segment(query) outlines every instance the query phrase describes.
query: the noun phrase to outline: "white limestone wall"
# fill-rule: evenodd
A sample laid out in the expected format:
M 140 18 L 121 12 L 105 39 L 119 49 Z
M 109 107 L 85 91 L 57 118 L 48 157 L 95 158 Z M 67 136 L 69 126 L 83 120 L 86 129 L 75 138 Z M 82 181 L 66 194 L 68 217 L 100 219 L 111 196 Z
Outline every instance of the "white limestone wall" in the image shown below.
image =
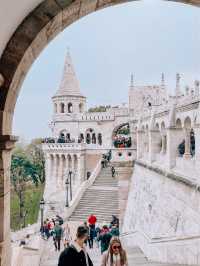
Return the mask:
M 126 235 L 125 239 L 128 241 L 129 245 L 139 245 L 149 259 L 158 261 L 174 263 L 189 264 L 200 264 L 200 193 L 193 183 L 189 185 L 167 177 L 160 172 L 153 171 L 140 165 L 135 164 L 134 172 L 132 178 L 127 207 L 124 222 L 123 231 Z

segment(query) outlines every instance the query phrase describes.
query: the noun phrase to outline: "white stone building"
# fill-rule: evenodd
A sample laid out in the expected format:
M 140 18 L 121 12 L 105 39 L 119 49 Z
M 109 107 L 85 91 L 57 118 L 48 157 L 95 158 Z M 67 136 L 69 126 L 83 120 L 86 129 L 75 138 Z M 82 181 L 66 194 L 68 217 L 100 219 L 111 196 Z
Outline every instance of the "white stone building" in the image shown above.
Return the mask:
M 122 125 L 129 124 L 129 109 L 127 105 L 123 105 L 116 107 L 112 107 L 104 112 L 88 112 L 86 105 L 86 97 L 82 95 L 69 52 L 67 54 L 61 83 L 56 93 L 52 98 L 54 109 L 52 120 L 50 124 L 52 132 L 52 138 L 47 140 L 47 143 L 43 144 L 43 149 L 45 153 L 46 163 L 46 181 L 45 198 L 52 202 L 58 199 L 57 194 L 61 195 L 59 200 L 63 202 L 65 190 L 65 181 L 69 171 L 73 171 L 73 191 L 75 192 L 77 187 L 89 176 L 94 169 L 102 154 L 112 150 L 112 155 L 114 160 L 133 160 L 135 157 L 135 146 L 120 150 L 114 147 L 113 142 L 113 133 Z
M 133 75 L 131 77 L 131 83 L 129 89 L 129 101 L 128 106 L 124 105 L 117 107 L 112 107 L 103 112 L 87 112 L 86 97 L 81 93 L 79 83 L 72 62 L 71 55 L 67 53 L 61 82 L 56 94 L 51 98 L 54 106 L 54 112 L 50 125 L 52 132 L 52 137 L 43 145 L 46 161 L 46 181 L 45 198 L 51 201 L 58 200 L 57 194 L 61 195 L 59 200 L 63 202 L 65 190 L 65 181 L 69 171 L 72 171 L 73 187 L 73 192 L 75 192 L 78 186 L 91 174 L 102 155 L 112 149 L 112 161 L 132 161 L 136 159 L 144 159 L 152 163 L 156 162 L 164 164 L 167 168 L 178 167 L 180 171 L 187 162 L 183 162 L 183 158 L 178 155 L 178 147 L 182 140 L 186 141 L 184 158 L 191 158 L 194 165 L 194 159 L 198 154 L 192 157 L 190 153 L 190 134 L 192 128 L 195 135 L 198 129 L 194 128 L 197 120 L 198 105 L 196 102 L 199 96 L 199 83 L 195 81 L 195 88 L 191 89 L 187 87 L 185 94 L 181 93 L 180 82 L 180 77 L 177 73 L 175 96 L 168 95 L 163 74 L 160 85 L 148 86 L 134 86 Z M 130 128 L 130 133 L 132 141 L 131 147 L 125 148 L 116 148 L 113 144 L 113 137 L 118 128 L 127 124 Z M 191 167 L 194 172 L 197 167 L 193 168 L 188 165 L 189 172 Z

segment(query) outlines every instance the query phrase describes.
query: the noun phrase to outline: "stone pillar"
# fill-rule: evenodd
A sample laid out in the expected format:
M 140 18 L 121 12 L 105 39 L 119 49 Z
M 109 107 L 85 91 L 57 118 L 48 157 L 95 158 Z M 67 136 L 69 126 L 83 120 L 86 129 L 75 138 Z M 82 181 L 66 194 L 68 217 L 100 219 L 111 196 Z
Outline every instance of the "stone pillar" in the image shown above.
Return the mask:
M 137 131 L 137 159 L 141 159 L 142 158 L 143 148 L 143 130 L 139 129 Z
M 85 156 L 84 154 L 80 154 L 78 157 L 78 166 L 77 173 L 77 177 L 76 177 L 78 181 L 77 183 L 80 184 L 85 180 Z
M 62 186 L 63 172 L 63 166 L 64 168 L 63 163 L 63 158 L 61 154 L 59 157 L 59 162 L 58 175 L 57 179 L 58 185 L 58 187 L 61 187 Z
M 46 182 L 49 182 L 51 178 L 51 158 L 50 154 L 46 154 L 45 159 L 45 176 Z
M 185 128 L 185 152 L 183 157 L 185 158 L 183 159 L 190 159 L 191 157 L 191 153 L 190 149 L 191 145 L 190 140 L 190 135 L 191 129 L 189 128 Z
M 181 141 L 179 133 L 182 129 L 178 129 L 174 127 L 171 127 L 167 128 L 167 148 L 166 153 L 167 157 L 166 164 L 167 162 L 167 167 L 170 169 L 176 166 L 176 160 L 178 145 L 179 145 Z
M 153 129 L 149 130 L 149 160 L 151 163 L 156 160 L 156 155 L 158 148 L 158 141 L 160 133 L 157 129 Z
M 164 135 L 162 134 L 161 138 L 162 146 L 161 150 L 161 154 L 165 154 L 166 152 L 166 138 L 167 140 L 166 135 Z
M 56 156 L 54 153 L 52 163 L 52 176 L 54 181 L 56 181 Z
M 55 181 L 56 187 L 58 187 L 58 183 L 59 169 L 59 156 L 57 155 L 55 155 Z
M 199 125 L 194 128 L 195 140 L 195 164 L 196 168 L 198 171 L 199 173 L 200 171 L 200 125 Z
M 10 233 L 10 173 L 11 155 L 11 151 L 14 147 L 14 144 L 17 140 L 17 138 L 12 136 L 6 135 L 2 136 L 0 136 L 0 266 L 10 266 L 11 264 L 11 256 Z

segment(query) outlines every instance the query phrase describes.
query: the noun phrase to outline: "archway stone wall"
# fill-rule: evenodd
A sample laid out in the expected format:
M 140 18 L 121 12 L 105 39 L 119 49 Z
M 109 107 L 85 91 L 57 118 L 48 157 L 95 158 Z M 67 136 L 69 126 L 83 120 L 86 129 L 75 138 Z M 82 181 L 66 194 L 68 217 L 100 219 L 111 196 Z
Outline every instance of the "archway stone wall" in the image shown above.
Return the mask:
M 84 16 L 105 7 L 132 1 L 128 0 L 56 0 L 45 0 L 37 7 L 25 18 L 21 24 L 16 26 L 16 30 L 10 40 L 8 40 L 7 45 L 0 59 L 0 168 L 0 241 L 0 266 L 10 266 L 10 255 L 9 240 L 10 224 L 9 220 L 10 206 L 9 197 L 10 199 L 10 162 L 11 150 L 16 139 L 11 136 L 12 132 L 12 126 L 13 114 L 17 98 L 22 84 L 29 69 L 40 53 L 55 36 L 59 34 L 62 30 L 75 21 Z M 179 0 L 178 2 L 200 6 L 200 0 L 183 1 Z

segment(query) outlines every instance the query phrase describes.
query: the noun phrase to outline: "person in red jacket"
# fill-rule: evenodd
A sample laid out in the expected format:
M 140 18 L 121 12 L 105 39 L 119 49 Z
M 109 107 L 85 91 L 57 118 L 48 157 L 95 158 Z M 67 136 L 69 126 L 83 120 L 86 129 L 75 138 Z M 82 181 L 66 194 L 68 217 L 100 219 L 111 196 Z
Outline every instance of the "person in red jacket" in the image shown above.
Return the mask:
M 97 219 L 95 215 L 91 214 L 88 219 L 89 226 L 92 228 L 95 228 L 95 225 L 97 221 Z

